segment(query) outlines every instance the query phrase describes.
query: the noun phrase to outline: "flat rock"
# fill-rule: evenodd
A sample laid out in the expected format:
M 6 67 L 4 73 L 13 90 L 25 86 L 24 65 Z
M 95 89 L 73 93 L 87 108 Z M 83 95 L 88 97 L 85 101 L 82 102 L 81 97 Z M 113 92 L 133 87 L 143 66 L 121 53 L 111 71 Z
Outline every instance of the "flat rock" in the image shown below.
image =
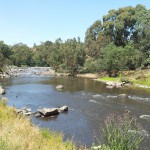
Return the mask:
M 26 112 L 22 115 L 24 115 L 28 116 L 32 114 L 32 112 Z
M 48 116 L 58 115 L 59 113 L 58 108 L 45 108 L 38 110 L 41 115 L 45 117 Z

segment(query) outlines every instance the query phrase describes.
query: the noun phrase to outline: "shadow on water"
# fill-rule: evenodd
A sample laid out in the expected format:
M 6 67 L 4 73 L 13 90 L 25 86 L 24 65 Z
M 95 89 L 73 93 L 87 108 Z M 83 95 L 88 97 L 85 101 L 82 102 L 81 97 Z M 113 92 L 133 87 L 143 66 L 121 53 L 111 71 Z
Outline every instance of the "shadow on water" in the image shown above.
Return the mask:
M 145 114 L 150 115 L 150 90 L 147 90 L 139 88 L 121 88 L 107 89 L 105 85 L 102 83 L 88 79 L 71 77 L 26 77 L 19 78 L 5 79 L 0 81 L 4 85 L 6 90 L 6 94 L 5 96 L 9 98 L 8 105 L 13 105 L 18 108 L 23 107 L 30 107 L 35 112 L 38 108 L 49 107 L 59 107 L 66 104 L 69 108 L 69 113 L 63 113 L 57 116 L 44 118 L 32 118 L 32 122 L 37 125 L 43 128 L 47 128 L 64 133 L 66 139 L 70 138 L 79 143 L 85 144 L 90 147 L 94 140 L 94 134 L 98 135 L 100 129 L 100 125 L 104 120 L 107 115 L 113 112 L 121 113 L 126 109 L 130 110 L 132 114 L 138 118 L 141 115 Z M 150 133 L 150 122 L 144 120 L 138 119 L 138 120 L 146 130 Z M 129 95 L 129 99 L 118 99 L 116 95 L 124 93 Z M 55 87 L 60 84 L 65 87 L 61 90 L 57 90 Z M 146 139 L 144 145 L 146 147 L 150 147 L 150 143 Z

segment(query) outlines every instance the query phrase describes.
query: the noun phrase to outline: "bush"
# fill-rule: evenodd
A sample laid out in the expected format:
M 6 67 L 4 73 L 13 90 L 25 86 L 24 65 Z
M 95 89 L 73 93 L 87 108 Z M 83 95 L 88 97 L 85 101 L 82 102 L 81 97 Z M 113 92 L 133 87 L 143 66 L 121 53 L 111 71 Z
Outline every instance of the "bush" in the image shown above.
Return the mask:
M 138 123 L 137 122 L 135 118 L 131 117 L 128 111 L 121 116 L 122 115 L 111 114 L 108 116 L 104 122 L 104 123 L 101 128 L 101 132 L 102 140 L 103 144 L 107 146 L 107 148 L 106 149 L 102 146 L 99 150 L 105 150 L 110 149 L 109 148 L 112 150 L 137 150 L 144 137 L 144 136 L 140 134 L 137 132 L 136 131 L 141 131 L 142 129 Z M 136 132 L 128 132 L 130 131 L 134 131 Z
M 7 106 L 7 98 L 3 97 L 1 98 L 0 99 L 0 105 L 4 107 L 5 106 Z
M 132 82 L 128 79 L 129 78 L 124 77 L 123 76 L 120 80 L 121 82 L 130 83 Z

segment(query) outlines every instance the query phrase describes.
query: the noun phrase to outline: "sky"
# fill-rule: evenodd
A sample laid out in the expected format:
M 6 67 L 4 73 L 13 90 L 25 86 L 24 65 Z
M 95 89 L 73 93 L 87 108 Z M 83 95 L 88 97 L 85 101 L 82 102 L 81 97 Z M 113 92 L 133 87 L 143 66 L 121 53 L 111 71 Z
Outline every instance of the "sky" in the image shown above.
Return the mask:
M 150 0 L 0 0 L 0 40 L 4 41 L 7 44 L 11 45 L 19 43 L 23 43 L 29 46 L 33 46 L 34 43 L 39 44 L 43 42 L 48 40 L 54 42 L 57 38 L 61 38 L 64 41 L 70 38 L 74 38 L 80 37 L 82 42 L 84 41 L 85 33 L 88 27 L 89 27 L 97 20 L 102 19 L 102 16 L 107 14 L 110 9 L 117 9 L 121 7 L 130 6 L 136 6 L 137 4 L 141 4 L 145 5 L 147 9 L 150 9 Z

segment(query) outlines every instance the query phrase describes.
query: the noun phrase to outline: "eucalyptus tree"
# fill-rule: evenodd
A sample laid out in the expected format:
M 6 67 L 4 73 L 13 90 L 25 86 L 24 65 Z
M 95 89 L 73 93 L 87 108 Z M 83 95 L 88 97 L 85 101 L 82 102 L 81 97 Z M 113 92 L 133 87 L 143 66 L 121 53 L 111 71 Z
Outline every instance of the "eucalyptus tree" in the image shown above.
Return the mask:
M 2 41 L 0 41 L 0 71 L 2 71 L 2 68 L 6 65 L 12 64 L 11 63 L 11 62 L 10 58 L 12 54 L 11 48 Z

